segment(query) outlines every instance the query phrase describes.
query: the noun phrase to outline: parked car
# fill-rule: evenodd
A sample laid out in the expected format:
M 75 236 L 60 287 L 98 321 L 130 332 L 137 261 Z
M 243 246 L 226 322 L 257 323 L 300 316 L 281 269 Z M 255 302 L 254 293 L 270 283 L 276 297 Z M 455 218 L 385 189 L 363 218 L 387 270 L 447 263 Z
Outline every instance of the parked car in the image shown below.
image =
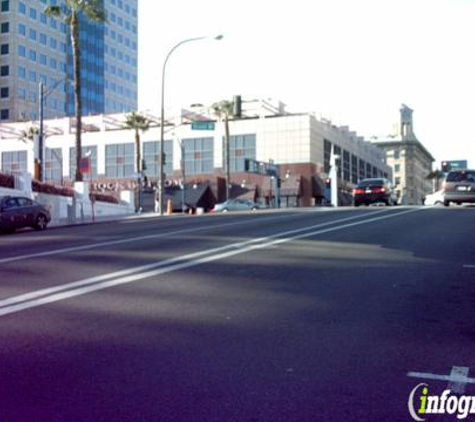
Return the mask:
M 256 202 L 246 199 L 230 199 L 224 202 L 216 204 L 213 210 L 215 212 L 219 212 L 251 210 L 257 210 L 260 206 Z
M 370 178 L 361 180 L 353 191 L 353 197 L 354 205 L 357 206 L 364 204 L 365 205 L 380 203 L 388 205 L 397 205 L 397 196 L 391 183 L 387 178 Z
M 451 170 L 447 175 L 443 185 L 444 195 L 444 205 L 449 206 L 451 202 L 458 204 L 467 203 L 475 203 L 475 170 Z
M 444 202 L 444 192 L 442 189 L 425 196 L 424 201 L 424 205 L 442 205 Z
M 26 227 L 31 227 L 37 230 L 42 230 L 46 229 L 47 225 L 51 220 L 51 216 L 48 209 L 36 202 L 26 197 L 14 196 L 2 196 L 0 199 L 0 231 L 6 232 L 10 232 L 16 229 Z

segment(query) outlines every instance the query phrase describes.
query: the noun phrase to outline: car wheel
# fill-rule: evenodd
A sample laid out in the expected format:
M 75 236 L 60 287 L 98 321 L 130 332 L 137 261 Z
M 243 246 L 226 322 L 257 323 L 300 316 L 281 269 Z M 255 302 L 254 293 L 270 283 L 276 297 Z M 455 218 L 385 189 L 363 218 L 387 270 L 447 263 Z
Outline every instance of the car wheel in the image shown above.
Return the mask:
M 450 205 L 450 201 L 444 200 L 444 206 L 448 207 Z
M 46 229 L 47 225 L 47 219 L 45 215 L 41 214 L 39 214 L 36 220 L 36 223 L 34 228 L 39 231 L 44 230 Z
M 225 208 L 221 211 L 224 213 L 228 212 L 228 210 L 229 209 Z
M 257 209 L 257 207 L 253 207 L 252 206 L 251 211 L 256 211 Z

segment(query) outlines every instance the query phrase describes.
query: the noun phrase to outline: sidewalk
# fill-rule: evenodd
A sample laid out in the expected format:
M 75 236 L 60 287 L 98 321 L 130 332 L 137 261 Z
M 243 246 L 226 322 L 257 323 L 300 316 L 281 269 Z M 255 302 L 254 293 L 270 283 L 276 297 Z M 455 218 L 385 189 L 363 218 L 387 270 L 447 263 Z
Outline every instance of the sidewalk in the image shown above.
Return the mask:
M 160 217 L 158 213 L 149 212 L 147 213 L 139 213 L 119 215 L 105 215 L 97 216 L 93 219 L 90 215 L 82 217 L 78 216 L 74 221 L 68 218 L 64 218 L 52 220 L 48 225 L 49 228 L 56 227 L 66 226 L 85 225 L 89 225 L 93 224 L 113 222 L 125 220 L 141 219 L 146 218 L 153 218 Z

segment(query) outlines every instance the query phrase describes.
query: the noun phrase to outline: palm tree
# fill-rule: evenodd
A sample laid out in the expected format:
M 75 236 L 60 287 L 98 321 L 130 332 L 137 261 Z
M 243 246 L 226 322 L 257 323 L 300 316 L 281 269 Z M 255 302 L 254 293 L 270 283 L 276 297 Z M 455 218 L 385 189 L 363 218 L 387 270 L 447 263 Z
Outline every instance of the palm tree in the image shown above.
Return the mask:
M 136 171 L 140 174 L 143 170 L 141 152 L 140 131 L 145 132 L 150 128 L 151 122 L 148 118 L 139 113 L 133 112 L 126 116 L 125 124 L 127 128 L 134 130 L 135 134 L 135 145 Z
M 226 200 L 230 199 L 230 145 L 229 122 L 229 118 L 233 116 L 234 105 L 235 104 L 231 101 L 224 100 L 219 102 L 212 105 L 213 112 L 219 119 L 224 120 L 225 128 L 225 161 L 224 165 L 226 174 Z
M 31 126 L 26 130 L 21 130 L 18 139 L 23 142 L 27 144 L 34 141 L 35 137 L 39 135 L 39 130 L 37 127 Z M 41 173 L 42 167 L 40 162 L 38 158 L 36 157 L 35 156 L 34 163 L 34 178 L 40 180 L 41 180 Z
M 45 8 L 44 13 L 48 16 L 63 19 L 70 29 L 73 60 L 74 80 L 75 113 L 76 123 L 76 140 L 75 144 L 76 154 L 76 168 L 75 181 L 82 181 L 83 178 L 80 170 L 80 166 L 82 155 L 81 134 L 82 128 L 82 120 L 81 80 L 80 53 L 80 47 L 79 43 L 80 37 L 79 16 L 84 15 L 88 21 L 106 22 L 106 15 L 101 0 L 65 0 L 64 6 L 49 6 Z
M 25 143 L 26 143 L 30 142 L 34 140 L 35 136 L 39 135 L 39 130 L 37 127 L 31 126 L 26 130 L 22 130 L 18 139 Z

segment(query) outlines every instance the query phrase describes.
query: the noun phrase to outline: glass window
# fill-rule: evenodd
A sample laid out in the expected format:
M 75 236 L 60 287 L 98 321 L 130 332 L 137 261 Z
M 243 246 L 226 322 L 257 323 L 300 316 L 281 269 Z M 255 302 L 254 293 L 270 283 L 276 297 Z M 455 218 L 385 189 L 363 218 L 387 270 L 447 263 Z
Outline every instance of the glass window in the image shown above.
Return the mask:
M 3 120 L 8 120 L 9 118 L 9 109 L 2 109 L 0 112 L 0 119 Z
M 22 66 L 19 66 L 18 69 L 18 77 L 22 79 L 26 79 L 26 68 Z
M 39 38 L 40 43 L 45 46 L 47 45 L 47 38 L 46 34 L 42 33 L 40 33 Z
M 26 14 L 26 6 L 23 2 L 19 2 L 18 5 L 18 12 L 22 14 Z
M 37 34 L 36 30 L 35 30 L 31 28 L 29 30 L 29 38 L 32 40 L 36 40 L 37 38 Z
M 9 22 L 2 22 L 1 25 L 1 33 L 9 33 Z
M 57 63 L 56 59 L 55 59 L 51 57 L 50 60 L 50 68 L 52 69 L 56 69 L 57 67 Z
M 9 4 L 9 0 L 2 0 L 1 3 L 1 12 L 9 12 L 10 9 Z
M 0 53 L 1 55 L 5 55 L 9 54 L 9 44 L 1 44 L 0 49 Z
M 36 62 L 36 51 L 30 49 L 29 52 L 29 59 L 32 61 Z
M 22 88 L 18 88 L 18 98 L 25 100 L 26 98 L 26 89 Z
M 213 146 L 213 138 L 201 138 L 183 139 L 185 157 L 184 161 L 185 165 L 185 171 L 187 175 L 203 174 L 213 172 L 214 164 L 213 156 L 214 152 Z
M 40 22 L 45 25 L 47 24 L 47 17 L 44 13 L 40 13 Z
M 25 46 L 20 44 L 19 46 L 18 44 L 18 55 L 21 57 L 26 57 L 26 48 Z
M 146 175 L 151 176 L 159 176 L 160 170 L 159 166 L 160 154 L 160 141 L 154 141 L 150 142 L 143 142 L 143 155 L 145 166 L 144 171 Z M 171 175 L 173 171 L 173 141 L 169 140 L 165 140 L 164 145 L 165 163 L 164 167 L 164 171 L 165 175 Z
M 0 88 L 0 97 L 3 98 L 8 98 L 9 96 L 9 88 L 7 87 L 4 87 Z
M 37 73 L 34 71 L 30 71 L 29 74 L 29 78 L 30 82 L 36 82 L 37 80 Z
M 18 171 L 27 171 L 27 151 L 11 151 L 9 152 L 2 152 L 2 169 L 7 172 Z
M 47 59 L 46 55 L 42 54 L 40 54 L 39 61 L 40 64 L 46 66 L 47 64 Z
M 128 143 L 126 144 L 118 144 L 106 145 L 106 177 L 132 177 L 134 174 L 134 143 Z
M 5 65 L 0 67 L 0 76 L 8 76 L 9 74 L 9 66 L 7 65 Z
M 45 148 L 45 162 L 44 169 L 45 173 L 44 176 L 46 181 L 61 182 L 62 180 L 62 170 L 63 166 L 62 161 L 62 148 Z
M 36 9 L 35 9 L 31 7 L 30 8 L 30 12 L 29 14 L 31 19 L 36 20 L 37 18 L 37 13 Z
M 18 25 L 18 33 L 23 36 L 26 36 L 26 26 L 24 24 L 20 23 Z
M 239 135 L 230 137 L 230 168 L 231 172 L 244 171 L 245 169 L 244 163 L 246 158 L 251 159 L 256 159 L 256 134 L 250 134 L 248 135 Z

